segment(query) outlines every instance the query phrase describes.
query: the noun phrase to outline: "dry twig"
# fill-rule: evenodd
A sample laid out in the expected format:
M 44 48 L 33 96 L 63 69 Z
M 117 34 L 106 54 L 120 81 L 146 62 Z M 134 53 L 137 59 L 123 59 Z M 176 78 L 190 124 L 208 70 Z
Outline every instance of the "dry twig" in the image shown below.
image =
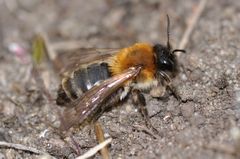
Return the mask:
M 178 48 L 181 49 L 185 49 L 186 46 L 189 41 L 190 36 L 193 30 L 196 25 L 196 24 L 206 5 L 207 1 L 208 0 L 201 0 L 198 5 L 198 6 L 196 10 L 190 19 L 192 20 L 188 23 L 187 29 L 186 29 L 180 42 Z M 180 52 L 177 52 L 176 55 L 179 56 L 180 54 Z
M 204 145 L 203 146 L 204 148 L 213 150 L 228 154 L 232 155 L 236 155 L 237 152 L 234 146 L 232 145 L 220 143 L 215 142 L 211 142 L 211 143 Z
M 56 42 L 51 44 L 53 49 L 57 52 L 60 51 L 66 52 L 75 50 L 83 48 L 84 41 L 82 39 L 81 41 L 77 40 L 74 40 L 70 41 L 66 41 Z
M 101 143 L 105 141 L 104 133 L 101 126 L 99 122 L 96 122 L 94 126 L 96 137 L 99 143 Z M 103 158 L 104 159 L 108 159 L 110 158 L 108 149 L 107 147 L 103 147 L 100 151 Z
M 152 136 L 156 139 L 159 139 L 159 136 L 155 134 L 157 133 L 155 133 L 151 130 L 146 127 L 139 125 L 135 124 L 134 126 L 133 124 L 133 127 L 140 131 L 146 132 L 148 134 Z
M 100 150 L 107 145 L 112 141 L 112 138 L 110 138 L 108 139 L 94 147 L 81 156 L 80 156 L 75 159 L 86 159 L 94 155 Z
M 31 147 L 25 146 L 21 144 L 9 143 L 2 141 L 0 141 L 0 147 L 5 147 L 12 148 L 18 150 L 26 151 L 37 154 L 45 154 L 49 156 L 50 156 L 48 153 L 41 151 Z M 53 156 L 52 158 L 54 158 Z

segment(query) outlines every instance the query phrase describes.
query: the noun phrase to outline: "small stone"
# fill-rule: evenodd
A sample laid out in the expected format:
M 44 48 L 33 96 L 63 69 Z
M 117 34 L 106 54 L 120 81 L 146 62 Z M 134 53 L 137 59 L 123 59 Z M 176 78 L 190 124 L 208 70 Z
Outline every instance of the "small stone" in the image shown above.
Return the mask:
M 194 103 L 193 102 L 189 102 L 185 104 L 180 107 L 181 113 L 184 117 L 189 118 L 193 115 L 194 111 Z
M 197 81 L 197 80 L 201 79 L 201 78 L 203 75 L 202 71 L 199 69 L 195 69 L 190 75 L 190 79 L 193 81 Z
M 3 112 L 4 116 L 9 117 L 13 117 L 15 114 L 15 110 L 16 108 L 14 104 L 7 101 L 3 103 L 3 106 L 0 110 L 2 109 L 2 114 Z
M 165 122 L 169 121 L 170 120 L 172 116 L 171 113 L 167 112 L 169 113 L 166 113 L 163 119 Z
M 205 118 L 201 115 L 197 113 L 193 113 L 195 114 L 191 117 L 190 121 L 191 119 L 191 124 L 196 125 L 194 126 L 198 126 L 204 123 L 205 122 Z
M 223 76 L 216 80 L 215 86 L 221 90 L 222 90 L 228 86 L 228 82 L 225 76 L 223 74 Z

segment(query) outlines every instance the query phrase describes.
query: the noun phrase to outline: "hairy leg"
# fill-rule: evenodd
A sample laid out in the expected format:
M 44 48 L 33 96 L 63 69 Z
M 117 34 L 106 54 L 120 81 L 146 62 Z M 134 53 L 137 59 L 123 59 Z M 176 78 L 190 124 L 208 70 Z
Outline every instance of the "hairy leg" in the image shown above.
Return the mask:
M 141 92 L 141 91 L 137 89 L 134 89 L 131 91 L 133 104 L 139 108 L 140 112 L 142 115 L 148 128 L 152 129 L 155 133 L 158 133 L 157 129 L 153 127 L 153 125 L 151 123 L 149 115 L 147 110 L 145 97 L 144 96 Z

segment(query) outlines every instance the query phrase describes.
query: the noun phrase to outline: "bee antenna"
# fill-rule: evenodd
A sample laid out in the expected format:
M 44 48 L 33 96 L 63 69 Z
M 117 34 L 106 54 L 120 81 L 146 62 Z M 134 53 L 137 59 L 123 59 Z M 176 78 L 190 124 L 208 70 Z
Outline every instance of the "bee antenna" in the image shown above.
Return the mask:
M 179 52 L 186 53 L 186 50 L 182 49 L 176 49 L 172 51 L 172 54 L 176 53 L 174 52 Z
M 170 40 L 170 19 L 167 13 L 166 17 L 167 15 L 167 46 L 169 50 L 171 49 Z

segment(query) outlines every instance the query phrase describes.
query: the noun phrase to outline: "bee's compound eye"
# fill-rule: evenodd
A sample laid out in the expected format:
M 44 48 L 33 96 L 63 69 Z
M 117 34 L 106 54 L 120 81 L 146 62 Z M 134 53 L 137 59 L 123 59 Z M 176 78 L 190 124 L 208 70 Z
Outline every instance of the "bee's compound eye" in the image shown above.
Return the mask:
M 170 71 L 173 70 L 173 66 L 174 68 L 173 63 L 171 60 L 165 59 L 160 59 L 159 66 L 161 70 L 165 71 L 166 70 Z

